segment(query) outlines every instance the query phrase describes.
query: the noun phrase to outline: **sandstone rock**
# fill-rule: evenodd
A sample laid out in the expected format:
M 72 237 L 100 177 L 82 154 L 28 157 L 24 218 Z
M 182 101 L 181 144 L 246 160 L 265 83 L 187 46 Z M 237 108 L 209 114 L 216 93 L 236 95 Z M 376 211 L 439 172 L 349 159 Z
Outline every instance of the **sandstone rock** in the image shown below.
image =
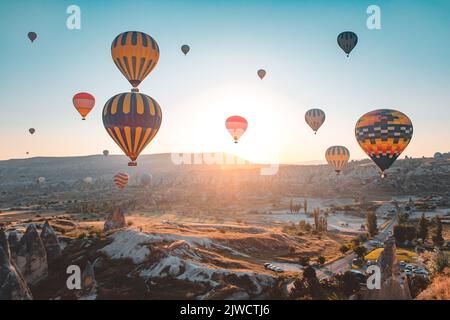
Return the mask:
M 104 226 L 104 232 L 108 231 L 120 229 L 126 227 L 126 223 L 124 214 L 120 208 L 115 208 L 112 214 L 109 214 L 106 218 L 106 220 Z
M 377 262 L 381 270 L 381 289 L 376 289 L 368 290 L 365 298 L 371 300 L 408 300 L 412 299 L 409 287 L 408 282 L 402 279 L 396 254 L 396 247 L 394 238 L 390 238 L 385 243 L 385 247 L 383 251 L 380 255 Z
M 46 251 L 45 247 L 38 233 L 34 224 L 30 224 L 25 233 L 19 242 L 16 254 L 16 264 L 19 270 L 28 284 L 33 285 L 46 278 L 48 274 L 48 267 Z
M 0 300 L 31 300 L 32 296 L 30 291 L 26 283 L 21 274 L 17 270 L 13 261 L 12 261 L 9 253 L 10 251 L 8 243 L 6 240 L 6 236 L 2 229 L 0 231 Z
M 46 250 L 48 264 L 50 265 L 61 257 L 61 247 L 57 236 L 53 229 L 48 222 L 49 221 L 46 221 L 42 229 L 41 235 L 40 235 L 43 243 Z
M 8 236 L 8 241 L 12 258 L 15 260 L 17 249 L 19 244 L 19 240 L 17 232 L 14 230 L 15 231 L 11 231 Z
M 10 248 L 8 242 L 6 235 L 6 234 L 3 229 L 0 229 L 0 248 L 2 248 L 8 260 L 11 258 Z
M 81 294 L 79 299 L 84 300 L 92 300 L 96 299 L 97 293 L 97 283 L 95 279 L 94 266 L 93 264 L 92 264 L 88 261 L 86 266 L 82 274 L 81 290 Z

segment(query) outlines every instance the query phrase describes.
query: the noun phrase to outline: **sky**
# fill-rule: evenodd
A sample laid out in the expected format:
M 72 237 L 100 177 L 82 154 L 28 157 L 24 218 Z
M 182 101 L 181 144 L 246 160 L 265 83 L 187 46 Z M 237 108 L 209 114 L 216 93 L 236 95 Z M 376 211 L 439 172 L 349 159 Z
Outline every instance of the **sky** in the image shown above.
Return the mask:
M 21 158 L 40 156 L 73 156 L 97 154 L 108 148 L 113 155 L 122 153 L 104 129 L 101 114 L 105 102 L 115 94 L 129 91 L 131 86 L 112 62 L 109 46 L 117 34 L 126 31 L 142 31 L 149 34 L 159 43 L 160 55 L 158 65 L 140 86 L 140 91 L 154 98 L 162 108 L 163 120 L 159 133 L 142 154 L 173 152 L 231 152 L 255 162 L 298 163 L 324 159 L 325 150 L 332 145 L 345 145 L 350 151 L 352 160 L 367 158 L 354 138 L 354 126 L 359 117 L 369 111 L 381 108 L 396 109 L 408 115 L 415 127 L 412 141 L 402 156 L 431 156 L 437 151 L 450 152 L 450 18 L 450 2 L 445 0 L 425 1 L 366 1 L 362 0 L 266 1 L 199 1 L 117 1 L 55 1 L 11 1 L 3 4 L 0 13 L 1 50 L 0 55 L 0 134 L 0 159 Z M 71 103 L 73 94 L 85 91 L 96 96 L 96 107 L 83 122 Z M 225 118 L 236 114 L 246 117 L 250 126 L 238 144 L 234 144 L 224 125 Z M 349 30 L 357 33 L 360 40 L 348 59 L 338 46 L 336 40 L 338 33 Z M 311 108 L 321 108 L 328 116 L 316 136 L 304 121 L 304 113 Z M 67 6 L 77 4 L 81 11 L 81 30 L 71 30 L 66 27 Z M 381 10 L 381 30 L 369 30 L 366 25 L 368 5 L 378 5 Z M 39 38 L 32 44 L 27 37 L 28 31 L 35 31 Z M 186 57 L 179 49 L 184 43 L 192 49 Z M 268 72 L 261 82 L 256 73 L 262 67 Z M 33 137 L 27 133 L 30 127 L 37 128 Z

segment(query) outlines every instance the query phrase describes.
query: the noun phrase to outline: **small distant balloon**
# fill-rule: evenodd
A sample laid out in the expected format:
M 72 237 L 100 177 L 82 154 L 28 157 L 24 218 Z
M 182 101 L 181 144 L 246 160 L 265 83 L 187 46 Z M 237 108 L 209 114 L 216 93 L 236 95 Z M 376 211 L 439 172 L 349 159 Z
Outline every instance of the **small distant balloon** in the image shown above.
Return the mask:
M 238 141 L 243 134 L 246 130 L 248 126 L 248 123 L 246 119 L 240 116 L 232 116 L 227 119 L 225 124 L 227 129 L 233 138 L 235 143 L 238 143 Z
M 93 108 L 95 104 L 95 97 L 90 94 L 85 92 L 81 92 L 76 94 L 75 94 L 73 98 L 73 104 L 82 117 L 82 121 L 86 119 L 86 117 Z
M 44 178 L 46 177 L 38 177 L 37 180 L 36 180 L 39 185 L 40 185 L 44 184 L 46 179 Z
M 321 127 L 325 120 L 325 112 L 320 109 L 309 109 L 305 114 L 305 120 L 307 124 L 311 127 L 315 134 L 316 134 L 318 129 Z
M 34 42 L 37 37 L 37 34 L 34 32 L 30 32 L 28 33 L 28 37 L 32 43 L 33 42 Z
M 34 128 L 30 128 L 29 131 L 30 134 L 34 134 L 35 133 L 35 129 Z
M 261 80 L 265 77 L 266 73 L 267 72 L 263 69 L 259 69 L 257 72 L 258 75 Z
M 105 157 L 109 155 L 109 150 L 103 150 L 103 154 Z
M 184 45 L 181 47 L 181 51 L 185 54 L 183 55 L 187 55 L 187 54 L 190 50 L 190 49 L 189 45 Z
M 118 188 L 122 190 L 128 183 L 129 177 L 130 176 L 126 173 L 117 173 L 114 177 L 114 182 Z
M 150 186 L 152 182 L 152 175 L 148 173 L 143 173 L 140 177 L 140 184 L 146 187 Z
M 338 35 L 337 40 L 338 44 L 343 51 L 347 54 L 347 58 L 349 56 L 350 52 L 354 49 L 358 42 L 358 38 L 356 34 L 355 33 L 350 31 L 345 31 L 347 32 L 343 32 Z
M 85 183 L 90 184 L 93 182 L 93 178 L 91 177 L 85 177 L 83 180 Z
M 348 162 L 350 157 L 350 153 L 349 151 L 346 147 L 342 146 L 331 146 L 326 150 L 325 157 L 328 163 L 335 171 L 338 176 L 342 170 Z

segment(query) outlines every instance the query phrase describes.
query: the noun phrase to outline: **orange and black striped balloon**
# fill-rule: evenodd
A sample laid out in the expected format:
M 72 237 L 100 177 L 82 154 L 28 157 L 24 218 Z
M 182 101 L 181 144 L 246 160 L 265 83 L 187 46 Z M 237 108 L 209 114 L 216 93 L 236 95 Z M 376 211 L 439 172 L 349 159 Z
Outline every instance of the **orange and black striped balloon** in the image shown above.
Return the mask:
M 347 164 L 350 157 L 350 153 L 348 149 L 346 147 L 342 146 L 331 146 L 326 150 L 325 157 L 328 163 L 335 171 L 338 175 L 339 175 L 342 170 L 346 165 Z
M 114 177 L 114 182 L 119 189 L 122 189 L 128 184 L 129 176 L 127 173 L 117 173 Z
M 142 32 L 132 31 L 120 33 L 111 44 L 111 54 L 115 64 L 122 73 L 134 88 L 138 87 L 139 85 L 155 67 L 159 59 L 159 48 L 157 42 L 150 36 Z
M 128 157 L 132 160 L 128 165 L 133 166 L 137 165 L 135 161 L 144 148 L 150 143 L 157 133 L 160 127 L 162 119 L 162 112 L 160 107 L 154 99 L 144 94 L 135 92 L 117 94 L 109 99 L 106 103 L 103 110 L 103 123 L 108 133 Z

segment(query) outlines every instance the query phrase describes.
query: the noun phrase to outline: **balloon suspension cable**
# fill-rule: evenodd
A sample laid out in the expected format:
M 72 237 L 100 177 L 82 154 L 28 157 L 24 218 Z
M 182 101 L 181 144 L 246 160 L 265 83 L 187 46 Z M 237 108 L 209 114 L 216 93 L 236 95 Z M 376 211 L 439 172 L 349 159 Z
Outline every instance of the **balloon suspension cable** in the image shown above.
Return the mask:
M 131 90 L 131 92 L 138 93 L 139 92 L 139 88 L 135 87 L 134 86 Z
M 136 167 L 137 166 L 137 162 L 135 161 L 130 161 L 128 164 L 128 166 L 132 167 Z

